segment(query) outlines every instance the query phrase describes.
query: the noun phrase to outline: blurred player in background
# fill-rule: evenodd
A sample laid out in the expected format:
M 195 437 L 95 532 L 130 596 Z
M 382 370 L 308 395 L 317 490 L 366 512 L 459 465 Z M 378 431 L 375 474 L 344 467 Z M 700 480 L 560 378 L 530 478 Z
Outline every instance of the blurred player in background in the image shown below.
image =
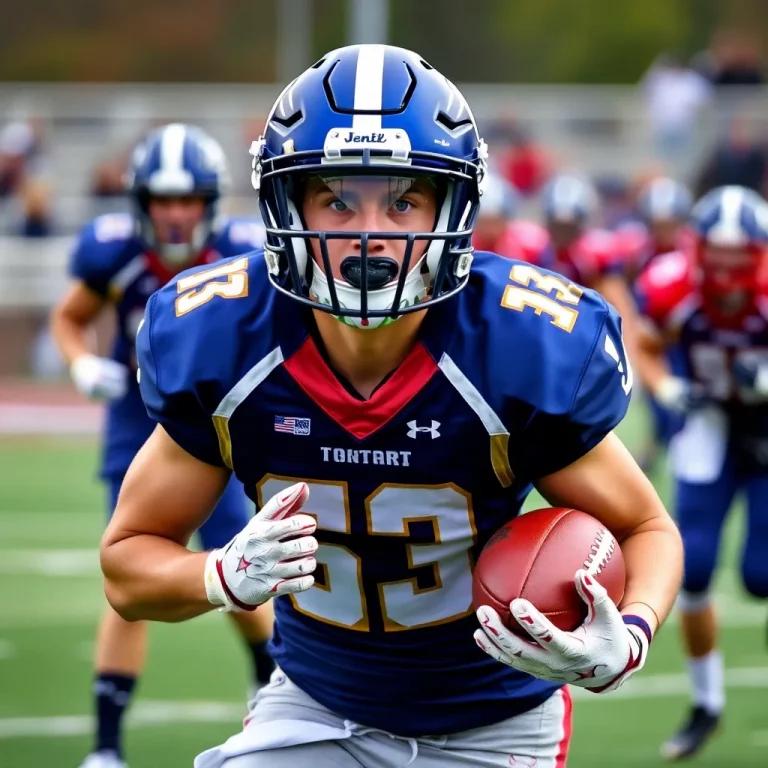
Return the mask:
M 632 384 L 617 314 L 600 296 L 543 269 L 485 252 L 473 253 L 470 241 L 488 154 L 468 105 L 456 87 L 414 52 L 383 45 L 357 45 L 330 52 L 285 89 L 269 116 L 264 136 L 252 146 L 253 176 L 268 234 L 267 248 L 217 269 L 190 270 L 151 298 L 138 338 L 141 395 L 160 424 L 134 460 L 101 548 L 107 595 L 123 616 L 178 622 L 213 610 L 247 611 L 275 597 L 276 623 L 272 647 L 280 669 L 257 696 L 242 732 L 197 758 L 197 768 L 337 768 L 565 766 L 570 733 L 570 702 L 565 682 L 602 692 L 613 690 L 644 664 L 650 638 L 673 604 L 682 567 L 679 534 L 655 492 L 612 430 L 627 410 Z M 590 615 L 574 633 L 559 631 L 527 601 L 514 601 L 511 610 L 531 641 L 520 640 L 487 605 L 472 611 L 472 560 L 499 526 L 516 515 L 535 482 L 545 497 L 595 514 L 620 540 L 628 575 L 621 607 L 583 569 L 574 576 Z M 261 511 L 227 547 L 207 555 L 186 550 L 185 538 L 207 515 L 233 470 Z
M 694 243 L 693 258 L 679 251 L 654 259 L 641 276 L 638 286 L 644 313 L 653 322 L 641 334 L 637 368 L 644 382 L 663 406 L 686 414 L 684 426 L 669 445 L 676 486 L 677 519 L 685 546 L 685 576 L 679 602 L 683 635 L 693 693 L 693 706 L 683 727 L 662 748 L 662 754 L 672 760 L 696 755 L 717 728 L 724 705 L 723 660 L 717 648 L 717 626 L 711 590 L 723 525 L 736 493 L 744 492 L 747 500 L 747 527 L 741 567 L 745 589 L 755 597 L 768 598 L 768 295 L 764 282 L 765 252 L 768 241 L 768 208 L 760 196 L 744 187 L 730 186 L 715 189 L 698 202 L 692 213 Z M 673 375 L 664 351 L 672 344 L 679 346 L 685 364 L 684 375 Z
M 210 263 L 254 249 L 263 243 L 263 228 L 258 221 L 221 219 L 217 207 L 227 180 L 226 158 L 218 142 L 198 128 L 171 123 L 152 132 L 133 152 L 129 186 L 136 214 L 103 215 L 84 227 L 71 258 L 72 285 L 52 314 L 52 331 L 69 365 L 74 384 L 88 398 L 108 402 L 101 475 L 108 484 L 110 514 L 115 507 L 126 469 L 155 426 L 141 400 L 136 375 L 135 335 L 149 296 L 186 267 Z M 122 763 L 121 721 L 145 662 L 147 625 L 142 622 L 127 623 L 108 606 L 100 624 L 96 643 L 94 696 L 96 700 L 97 732 L 94 752 L 83 762 L 83 768 L 115 768 Z M 208 521 L 200 527 L 200 542 L 205 550 L 222 546 L 247 523 L 250 506 L 240 484 L 234 479 L 227 487 Z M 251 614 L 232 615 L 252 654 L 256 682 L 267 681 L 273 665 L 265 647 L 271 633 L 270 609 Z M 90 328 L 108 304 L 116 309 L 117 329 L 111 358 L 102 358 L 90 353 Z
M 636 308 L 627 284 L 620 244 L 614 232 L 592 226 L 597 213 L 598 197 L 592 185 L 581 176 L 571 173 L 559 173 L 550 178 L 541 192 L 541 204 L 544 226 L 528 221 L 516 221 L 511 225 L 509 238 L 517 243 L 520 258 L 538 266 L 555 271 L 580 284 L 596 290 L 614 306 L 622 318 L 624 337 L 631 359 L 634 353 L 634 329 L 637 322 Z
M 621 241 L 621 250 L 625 255 L 628 277 L 632 283 L 655 257 L 678 250 L 687 251 L 691 244 L 690 231 L 687 224 L 693 201 L 689 190 L 681 183 L 669 177 L 657 177 L 644 184 L 638 193 L 636 206 L 639 222 L 618 227 L 616 231 Z
M 619 312 L 625 323 L 625 328 L 632 323 L 634 316 L 634 306 L 623 275 L 623 269 L 615 235 L 608 230 L 596 228 L 591 224 L 597 214 L 598 196 L 590 183 L 578 175 L 563 173 L 555 176 L 548 181 L 542 192 L 542 207 L 543 217 L 550 240 L 548 247 L 539 255 L 538 263 L 542 266 L 564 274 L 570 279 L 594 289 L 606 298 Z
M 490 251 L 509 258 L 521 258 L 519 245 L 514 233 L 513 223 L 520 204 L 520 196 L 514 186 L 497 175 L 489 174 L 484 181 L 484 187 L 472 240 L 474 249 L 480 251 Z
M 669 177 L 659 176 L 648 181 L 640 188 L 636 205 L 639 221 L 635 224 L 628 224 L 617 229 L 616 234 L 620 244 L 619 250 L 623 253 L 629 282 L 634 286 L 638 277 L 656 257 L 675 251 L 689 253 L 692 246 L 692 237 L 688 223 L 692 202 L 691 194 L 683 184 Z M 652 471 L 659 457 L 680 425 L 679 415 L 664 407 L 648 393 L 648 402 L 653 421 L 652 429 L 647 442 L 640 455 L 639 462 L 646 472 Z M 680 364 L 676 348 L 672 345 L 667 351 L 671 370 L 677 371 Z

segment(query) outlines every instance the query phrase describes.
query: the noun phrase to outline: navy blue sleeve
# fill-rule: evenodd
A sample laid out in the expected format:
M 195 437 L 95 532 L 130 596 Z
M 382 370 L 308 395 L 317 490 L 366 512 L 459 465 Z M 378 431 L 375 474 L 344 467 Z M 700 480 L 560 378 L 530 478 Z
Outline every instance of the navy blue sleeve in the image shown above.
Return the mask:
M 195 336 L 187 329 L 182 330 L 173 306 L 173 295 L 164 290 L 152 295 L 147 305 L 143 322 L 138 333 L 136 346 L 139 369 L 138 375 L 141 395 L 150 418 L 161 425 L 176 443 L 193 456 L 204 462 L 217 466 L 224 466 L 213 421 L 204 404 L 192 376 L 197 366 Z
M 575 385 L 571 408 L 564 414 L 535 413 L 527 429 L 523 461 L 527 475 L 534 480 L 562 469 L 585 455 L 608 435 L 624 417 L 630 402 L 633 376 L 622 341 L 621 321 L 614 309 L 610 308 L 599 325 L 590 354 Z
M 81 281 L 92 291 L 103 297 L 107 297 L 109 284 L 114 272 L 112 261 L 109 257 L 109 249 L 96 239 L 93 222 L 84 227 L 70 256 L 69 265 L 69 275 L 73 278 Z
M 263 224 L 258 219 L 233 219 L 228 221 L 218 238 L 215 246 L 223 258 L 240 255 L 262 248 L 266 239 L 266 232 Z
M 70 256 L 69 267 L 69 276 L 81 281 L 91 290 L 104 298 L 108 295 L 110 283 L 123 264 L 120 259 L 126 253 L 125 249 L 134 234 L 134 223 L 132 217 L 126 214 L 108 214 L 97 218 L 84 227 Z

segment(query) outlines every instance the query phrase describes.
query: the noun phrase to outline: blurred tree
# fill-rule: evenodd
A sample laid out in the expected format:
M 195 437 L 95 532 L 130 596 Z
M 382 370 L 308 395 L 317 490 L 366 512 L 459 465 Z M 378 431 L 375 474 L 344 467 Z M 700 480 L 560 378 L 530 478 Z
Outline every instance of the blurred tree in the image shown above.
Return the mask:
M 659 53 L 672 48 L 689 54 L 707 46 L 716 27 L 726 25 L 765 38 L 768 23 L 763 0 L 535 0 L 390 0 L 390 42 L 420 51 L 432 64 L 460 82 L 556 82 L 635 83 Z M 0 32 L 0 80 L 165 81 L 275 81 L 276 0 L 66 0 L 29 0 L 5 6 Z M 346 0 L 313 0 L 313 56 L 345 43 L 346 35 Z

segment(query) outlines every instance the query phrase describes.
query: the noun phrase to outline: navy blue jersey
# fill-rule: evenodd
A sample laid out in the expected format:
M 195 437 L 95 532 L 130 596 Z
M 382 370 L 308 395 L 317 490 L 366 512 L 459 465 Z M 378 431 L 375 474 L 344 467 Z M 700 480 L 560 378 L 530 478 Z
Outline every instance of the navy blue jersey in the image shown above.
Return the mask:
M 259 507 L 285 486 L 304 479 L 311 489 L 305 511 L 318 517 L 317 585 L 302 594 L 276 599 L 275 660 L 298 686 L 326 707 L 358 722 L 406 736 L 448 733 L 496 722 L 537 705 L 558 687 L 499 664 L 475 647 L 471 588 L 473 565 L 484 543 L 505 522 L 517 515 L 535 480 L 571 464 L 603 439 L 626 413 L 631 385 L 617 315 L 597 293 L 568 284 L 558 275 L 488 253 L 477 253 L 467 287 L 453 298 L 428 309 L 415 348 L 366 402 L 352 395 L 331 371 L 314 333 L 311 312 L 268 285 L 262 251 L 223 263 L 213 270 L 189 272 L 151 298 L 138 340 L 141 392 L 149 412 L 184 449 L 205 462 L 231 467 Z
M 113 345 L 112 358 L 136 371 L 135 336 L 149 296 L 174 276 L 155 255 L 146 251 L 141 239 L 136 236 L 136 225 L 132 216 L 125 214 L 109 214 L 97 218 L 83 228 L 70 260 L 70 275 L 85 284 L 89 289 L 114 305 L 116 312 L 116 332 Z M 154 424 L 147 416 L 133 374 L 125 398 L 109 403 L 102 466 L 102 476 L 115 477 L 124 474 L 133 457 L 152 431 Z M 208 263 L 251 250 L 263 244 L 264 230 L 259 221 L 243 220 L 226 220 L 217 231 L 208 249 L 201 255 L 199 263 Z

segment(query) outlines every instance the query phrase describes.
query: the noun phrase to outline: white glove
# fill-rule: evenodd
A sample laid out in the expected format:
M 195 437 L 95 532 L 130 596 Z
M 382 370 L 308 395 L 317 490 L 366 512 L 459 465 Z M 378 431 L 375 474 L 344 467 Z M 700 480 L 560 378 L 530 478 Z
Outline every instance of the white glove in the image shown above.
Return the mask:
M 314 584 L 315 559 L 312 555 L 318 549 L 318 541 L 311 535 L 317 527 L 315 518 L 305 514 L 296 514 L 307 501 L 310 489 L 304 482 L 293 485 L 272 497 L 242 531 L 235 536 L 225 547 L 210 552 L 205 565 L 205 587 L 208 600 L 225 612 L 251 611 L 272 597 L 307 590 Z
M 83 354 L 75 359 L 70 366 L 70 374 L 78 390 L 89 399 L 96 400 L 118 400 L 127 394 L 129 370 L 126 366 L 113 360 L 96 356 L 91 354 Z
M 644 665 L 651 637 L 649 627 L 642 619 L 622 616 L 604 588 L 582 568 L 577 572 L 575 581 L 577 590 L 588 606 L 588 616 L 584 623 L 572 633 L 557 628 L 527 600 L 515 599 L 510 606 L 511 614 L 531 636 L 534 643 L 518 637 L 503 625 L 496 611 L 488 606 L 481 606 L 476 612 L 482 627 L 473 634 L 477 645 L 495 659 L 518 670 L 549 681 L 572 684 L 598 693 L 615 690 Z M 637 620 L 638 624 L 628 623 Z
M 677 413 L 685 413 L 702 404 L 703 398 L 702 393 L 689 381 L 680 377 L 669 375 L 660 381 L 652 393 L 655 399 L 664 407 Z

